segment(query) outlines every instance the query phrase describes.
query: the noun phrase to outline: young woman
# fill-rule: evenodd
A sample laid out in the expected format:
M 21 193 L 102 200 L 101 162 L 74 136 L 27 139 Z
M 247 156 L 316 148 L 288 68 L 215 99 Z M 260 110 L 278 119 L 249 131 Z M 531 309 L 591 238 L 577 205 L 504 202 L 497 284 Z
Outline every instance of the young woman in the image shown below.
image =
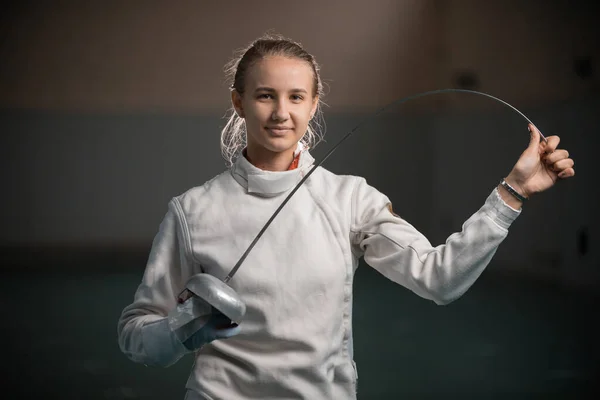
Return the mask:
M 323 168 L 316 170 L 296 193 L 245 260 L 245 265 L 229 283 L 246 303 L 247 312 L 240 326 L 230 324 L 218 312 L 189 339 L 182 343 L 169 327 L 168 318 L 177 305 L 177 297 L 190 277 L 201 272 L 224 278 L 286 195 L 310 169 L 315 161 L 308 150 L 319 142 L 318 120 L 322 89 L 317 62 L 299 44 L 279 37 L 265 37 L 254 42 L 231 66 L 232 115 L 222 134 L 222 153 L 230 168 L 211 180 L 172 199 L 152 247 L 145 272 L 132 304 L 125 308 L 118 323 L 119 347 L 133 361 L 150 365 L 169 366 L 188 353 L 195 353 L 195 363 L 187 384 L 187 399 L 355 399 L 356 375 L 352 344 L 352 280 L 360 257 L 385 276 L 436 304 L 446 304 L 463 295 L 484 270 L 521 210 L 522 199 L 547 190 L 558 180 L 574 176 L 573 163 L 566 150 L 558 150 L 559 137 L 553 136 L 542 142 L 537 128 L 529 126 L 531 141 L 501 185 L 494 188 L 483 204 L 445 244 L 434 247 L 420 232 L 393 212 L 388 198 L 359 177 L 335 175 Z

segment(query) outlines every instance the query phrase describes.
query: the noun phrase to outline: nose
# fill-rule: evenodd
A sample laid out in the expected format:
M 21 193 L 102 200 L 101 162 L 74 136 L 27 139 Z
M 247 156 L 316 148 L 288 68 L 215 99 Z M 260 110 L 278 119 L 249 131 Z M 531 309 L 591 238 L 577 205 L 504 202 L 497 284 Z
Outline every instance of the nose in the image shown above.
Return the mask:
M 271 116 L 272 120 L 277 121 L 285 121 L 290 118 L 289 117 L 289 111 L 286 103 L 284 99 L 280 99 L 280 100 L 276 102 Z

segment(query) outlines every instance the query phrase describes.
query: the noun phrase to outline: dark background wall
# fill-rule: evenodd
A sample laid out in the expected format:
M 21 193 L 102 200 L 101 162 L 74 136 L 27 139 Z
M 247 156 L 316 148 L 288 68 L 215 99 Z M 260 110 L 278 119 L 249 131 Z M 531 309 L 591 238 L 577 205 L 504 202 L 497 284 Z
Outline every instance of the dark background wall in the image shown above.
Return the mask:
M 236 50 L 270 29 L 300 41 L 322 64 L 322 77 L 327 84 L 327 141 L 313 151 L 317 159 L 350 129 L 380 107 L 400 97 L 422 91 L 448 87 L 475 89 L 500 97 L 525 112 L 547 135 L 558 135 L 575 160 L 578 176 L 529 201 L 488 271 L 493 276 L 510 276 L 512 284 L 490 293 L 484 287 L 451 314 L 405 305 L 410 320 L 426 319 L 441 329 L 450 314 L 468 321 L 485 317 L 490 309 L 469 308 L 493 292 L 498 294 L 488 303 L 493 311 L 513 289 L 526 293 L 541 284 L 573 291 L 576 300 L 595 295 L 600 281 L 598 190 L 599 170 L 595 162 L 600 105 L 598 65 L 600 46 L 598 3 L 582 1 L 519 1 L 485 2 L 473 0 L 331 1 L 265 2 L 60 1 L 21 1 L 7 4 L 0 15 L 0 174 L 4 189 L 0 201 L 0 241 L 6 298 L 40 271 L 58 271 L 47 278 L 73 296 L 95 303 L 83 293 L 98 293 L 107 305 L 95 311 L 107 318 L 95 338 L 111 346 L 118 312 L 132 297 L 153 238 L 170 198 L 222 172 L 218 135 L 230 100 L 222 69 Z M 477 209 L 502 176 L 506 175 L 529 141 L 525 121 L 514 112 L 484 97 L 466 94 L 445 94 L 418 100 L 389 110 L 357 132 L 324 166 L 336 172 L 361 175 L 392 198 L 395 210 L 427 235 L 435 245 L 440 243 Z M 411 304 L 415 300 L 367 272 L 360 272 L 356 297 L 367 302 L 355 312 L 367 316 L 373 291 L 399 291 L 388 300 Z M 377 360 L 367 361 L 364 393 L 377 393 Z M 571 332 L 570 341 L 587 343 L 590 333 L 582 334 L 586 310 Z M 358 329 L 358 358 L 388 350 L 360 351 L 370 340 L 369 331 Z M 114 361 L 96 361 L 123 371 L 137 368 L 115 356 Z M 87 317 L 81 309 L 67 308 L 68 324 Z M 76 350 L 57 347 L 56 358 L 70 351 L 80 355 L 89 349 L 83 342 Z M 89 289 L 80 293 L 70 285 L 72 275 Z M 427 393 L 428 384 L 412 383 L 412 393 Z M 542 323 L 536 332 L 563 337 Z M 593 359 L 585 358 L 583 376 L 589 378 Z M 559 305 L 565 298 L 539 296 Z M 525 362 L 523 358 L 507 358 L 506 365 Z M 71 366 L 91 365 L 89 359 L 74 361 Z M 427 371 L 443 381 L 442 370 Z M 172 387 L 181 389 L 182 382 L 173 378 Z M 499 371 L 490 369 L 487 384 Z M 149 377 L 137 369 L 131 375 Z M 57 362 L 49 352 L 47 363 Z M 515 391 L 528 389 L 515 383 Z
M 1 201 L 2 242 L 8 245 L 143 247 L 151 240 L 169 198 L 218 174 L 224 166 L 219 157 L 218 136 L 229 101 L 222 70 L 232 53 L 269 29 L 299 40 L 321 61 L 323 80 L 329 84 L 327 101 L 328 142 L 314 150 L 317 156 L 369 113 L 403 95 L 445 87 L 473 88 L 492 94 L 522 108 L 547 135 L 558 134 L 577 162 L 577 178 L 532 201 L 516 228 L 515 238 L 506 244 L 508 257 L 498 256 L 506 264 L 545 262 L 591 265 L 598 262 L 596 171 L 592 162 L 597 127 L 599 38 L 595 23 L 598 7 L 588 2 L 544 1 L 487 3 L 475 1 L 409 1 L 282 3 L 150 2 L 13 2 L 2 15 L 0 102 L 2 177 L 7 190 Z M 395 200 L 399 212 L 439 243 L 473 212 L 501 176 L 507 174 L 528 140 L 524 121 L 508 109 L 478 95 L 443 95 L 422 99 L 391 110 L 360 131 L 326 166 L 337 172 L 362 174 Z M 585 258 L 577 252 L 576 241 L 588 242 Z M 542 219 L 546 230 L 534 234 Z

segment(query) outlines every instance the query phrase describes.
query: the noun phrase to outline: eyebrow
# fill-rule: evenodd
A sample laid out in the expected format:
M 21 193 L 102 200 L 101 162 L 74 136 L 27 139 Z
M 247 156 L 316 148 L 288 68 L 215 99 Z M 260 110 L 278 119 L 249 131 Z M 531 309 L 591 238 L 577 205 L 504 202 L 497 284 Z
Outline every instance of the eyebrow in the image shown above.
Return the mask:
M 274 93 L 275 91 L 275 89 L 269 87 L 261 86 L 262 87 L 257 87 L 255 90 L 255 92 L 259 92 L 260 91 Z M 290 92 L 295 93 L 308 93 L 305 89 L 297 88 L 293 89 L 291 89 Z

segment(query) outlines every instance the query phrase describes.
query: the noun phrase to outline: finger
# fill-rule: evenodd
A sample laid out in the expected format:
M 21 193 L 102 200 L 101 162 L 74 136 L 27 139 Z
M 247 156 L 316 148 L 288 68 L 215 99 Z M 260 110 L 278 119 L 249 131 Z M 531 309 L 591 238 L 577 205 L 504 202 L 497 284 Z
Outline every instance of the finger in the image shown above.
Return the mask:
M 540 136 L 541 136 L 539 131 L 534 125 L 530 123 L 528 126 L 528 129 L 530 133 L 530 142 L 529 147 L 535 147 L 539 144 L 540 140 Z
M 541 144 L 546 145 L 547 143 L 547 138 L 534 124 L 530 123 L 528 125 L 528 129 L 531 133 L 533 135 L 537 136 L 538 142 L 541 146 Z
M 564 170 L 575 167 L 574 166 L 574 161 L 571 159 L 567 158 L 567 159 L 560 160 L 556 162 L 552 165 L 552 170 L 556 172 L 561 172 Z
M 241 332 L 241 328 L 240 326 L 236 324 L 235 326 L 229 328 L 217 329 L 215 331 L 215 336 L 220 339 L 229 338 L 234 336 L 240 333 Z
M 573 168 L 568 168 L 562 171 L 558 174 L 558 178 L 564 179 L 566 178 L 573 177 L 575 174 L 575 172 Z
M 563 149 L 559 149 L 550 154 L 549 154 L 544 157 L 544 161 L 548 164 L 550 165 L 555 163 L 561 160 L 566 159 L 570 156 L 569 155 L 568 151 Z
M 547 138 L 547 142 L 543 149 L 546 154 L 550 154 L 554 152 L 556 149 L 561 139 L 557 136 L 550 136 L 548 137 Z

